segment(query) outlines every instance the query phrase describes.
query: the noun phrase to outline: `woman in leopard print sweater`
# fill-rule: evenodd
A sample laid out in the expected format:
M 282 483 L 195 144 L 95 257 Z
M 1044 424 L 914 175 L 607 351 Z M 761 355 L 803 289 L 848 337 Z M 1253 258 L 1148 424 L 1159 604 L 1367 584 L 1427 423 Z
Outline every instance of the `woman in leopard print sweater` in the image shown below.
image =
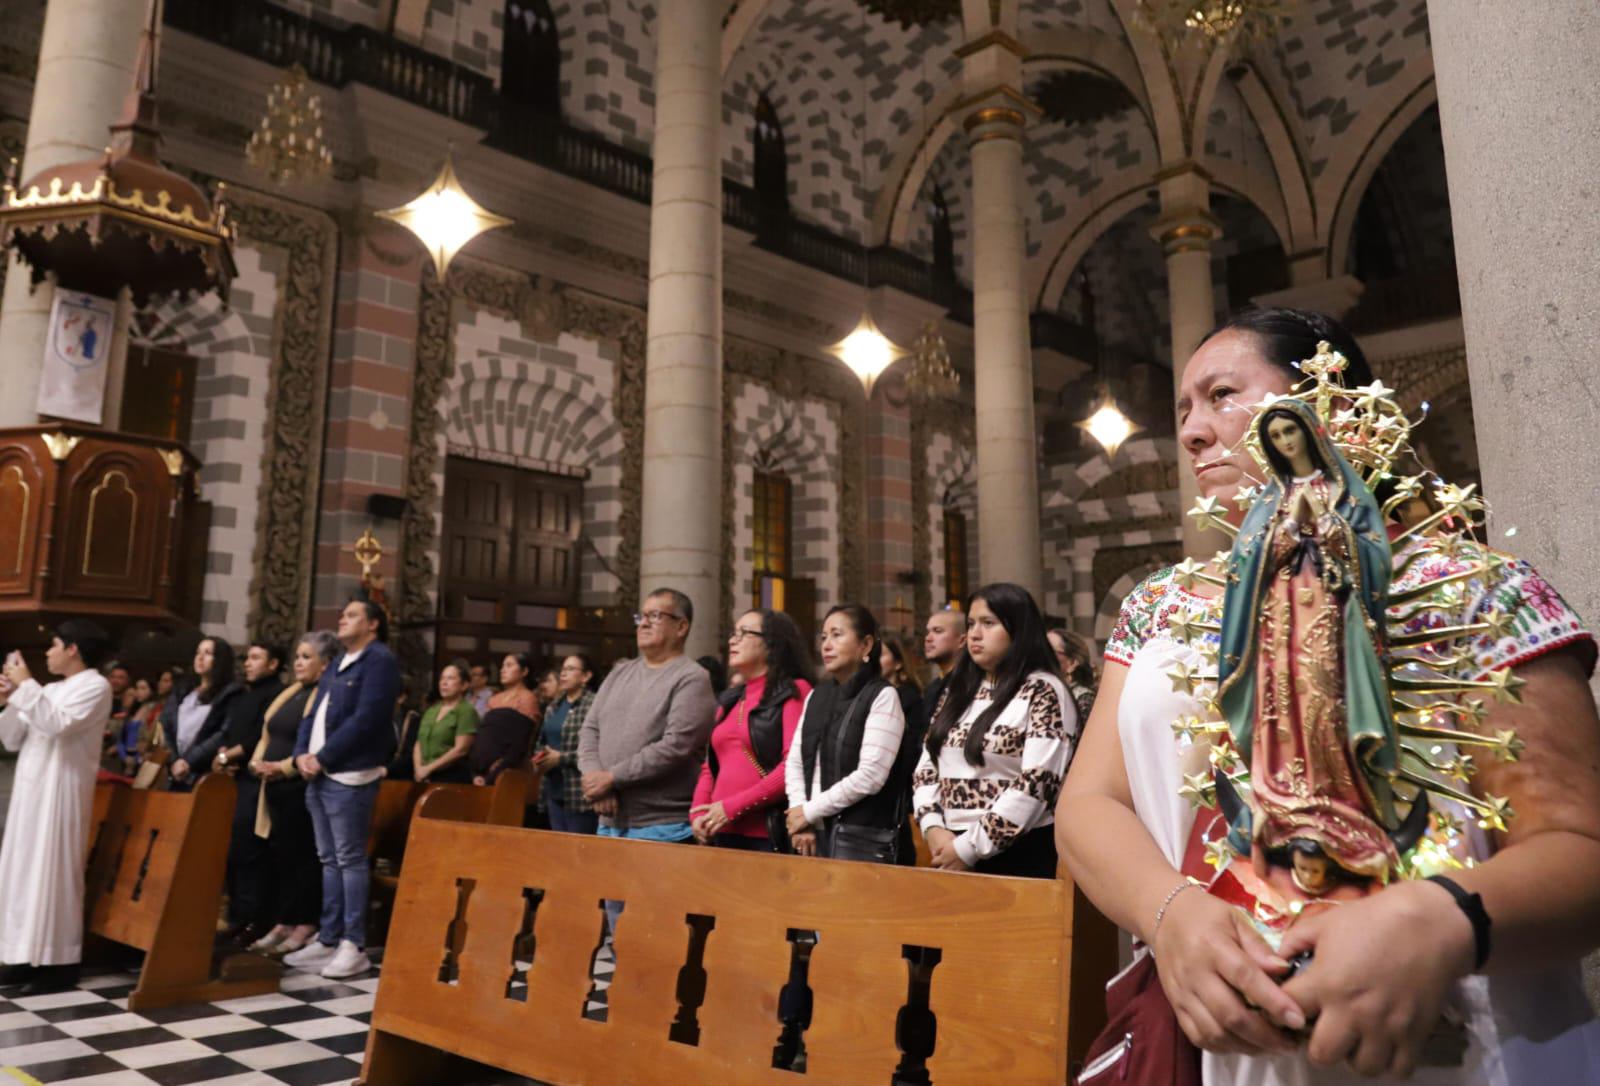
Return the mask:
M 1012 583 L 995 583 L 979 589 L 968 602 L 967 653 L 953 671 L 935 713 L 914 780 L 915 815 L 932 853 L 934 866 L 950 870 L 1049 878 L 1057 873 L 1052 811 L 1075 746 L 1079 723 L 1074 703 L 1059 675 L 1038 606 L 1026 590 Z

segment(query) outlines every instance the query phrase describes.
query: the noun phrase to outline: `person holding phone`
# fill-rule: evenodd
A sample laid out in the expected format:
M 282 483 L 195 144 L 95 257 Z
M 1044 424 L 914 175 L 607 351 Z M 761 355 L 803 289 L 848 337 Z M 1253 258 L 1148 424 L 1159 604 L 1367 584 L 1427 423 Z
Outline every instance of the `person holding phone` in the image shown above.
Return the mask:
M 97 670 L 110 649 L 108 634 L 93 622 L 75 619 L 61 623 L 46 654 L 47 669 L 64 680 L 44 687 L 34 680 L 20 652 L 10 652 L 0 672 L 0 744 L 20 752 L 0 861 L 0 986 L 24 984 L 20 995 L 39 995 L 72 987 L 76 983 L 82 951 L 85 866 L 93 797 L 102 739 L 114 701 L 109 682 Z

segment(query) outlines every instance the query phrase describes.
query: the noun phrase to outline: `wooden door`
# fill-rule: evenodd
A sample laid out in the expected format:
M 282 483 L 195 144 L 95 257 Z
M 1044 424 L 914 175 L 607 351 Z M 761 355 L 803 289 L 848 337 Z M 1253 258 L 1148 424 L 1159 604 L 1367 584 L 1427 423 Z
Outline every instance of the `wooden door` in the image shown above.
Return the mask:
M 517 480 L 515 469 L 451 457 L 447 460 L 444 502 L 441 605 L 443 617 L 495 622 L 506 620 L 506 590 L 511 580 Z

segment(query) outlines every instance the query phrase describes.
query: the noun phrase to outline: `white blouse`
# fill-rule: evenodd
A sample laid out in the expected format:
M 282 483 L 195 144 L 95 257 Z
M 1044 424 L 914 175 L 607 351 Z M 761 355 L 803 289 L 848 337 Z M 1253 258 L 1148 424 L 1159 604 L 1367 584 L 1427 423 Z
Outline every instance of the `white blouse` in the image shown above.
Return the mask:
M 1211 609 L 1213 622 L 1220 613 L 1220 600 L 1208 600 L 1179 588 L 1163 570 L 1131 593 L 1106 659 L 1129 667 L 1118 708 L 1118 728 L 1135 812 L 1171 864 L 1180 867 L 1196 811 L 1180 793 L 1184 775 L 1207 768 L 1208 745 L 1176 736 L 1171 725 L 1178 716 L 1202 713 L 1196 698 L 1174 691 L 1168 672 L 1178 662 L 1199 666 L 1198 650 L 1173 640 L 1166 622 L 1175 611 Z M 1459 981 L 1447 1003 L 1465 1020 L 1470 1040 L 1463 1067 L 1420 1067 L 1410 1081 L 1428 1086 L 1546 1086 L 1594 1082 L 1600 1075 L 1600 1023 L 1589 1006 L 1576 967 L 1527 974 L 1489 977 L 1474 975 Z M 1249 1056 L 1205 1052 L 1202 1078 L 1206 1086 L 1343 1086 L 1360 1080 L 1346 1068 L 1317 1069 L 1300 1054 Z M 1471 844 L 1477 859 L 1492 855 L 1490 840 L 1473 828 Z M 1513 659 L 1520 646 L 1496 647 L 1497 659 Z M 1541 648 L 1563 643 L 1551 638 L 1538 643 Z M 1514 577 L 1531 575 L 1526 568 L 1513 570 Z
M 866 719 L 857 768 L 826 790 L 822 790 L 822 765 L 819 757 L 814 768 L 809 801 L 804 776 L 803 741 L 812 694 L 808 694 L 785 763 L 785 786 L 789 807 L 802 807 L 809 824 L 820 827 L 823 821 L 878 793 L 886 784 L 898 754 L 905 727 L 905 719 L 897 691 L 889 685 L 876 696 Z

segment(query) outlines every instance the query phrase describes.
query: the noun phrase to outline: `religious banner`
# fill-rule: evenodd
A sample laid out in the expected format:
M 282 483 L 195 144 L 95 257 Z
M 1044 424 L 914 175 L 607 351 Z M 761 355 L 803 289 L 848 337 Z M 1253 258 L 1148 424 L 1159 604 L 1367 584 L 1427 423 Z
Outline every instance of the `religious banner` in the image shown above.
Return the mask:
M 115 301 L 91 295 L 58 290 L 55 295 L 40 381 L 36 409 L 39 414 L 96 424 L 102 424 L 108 355 L 111 348 L 116 308 Z

